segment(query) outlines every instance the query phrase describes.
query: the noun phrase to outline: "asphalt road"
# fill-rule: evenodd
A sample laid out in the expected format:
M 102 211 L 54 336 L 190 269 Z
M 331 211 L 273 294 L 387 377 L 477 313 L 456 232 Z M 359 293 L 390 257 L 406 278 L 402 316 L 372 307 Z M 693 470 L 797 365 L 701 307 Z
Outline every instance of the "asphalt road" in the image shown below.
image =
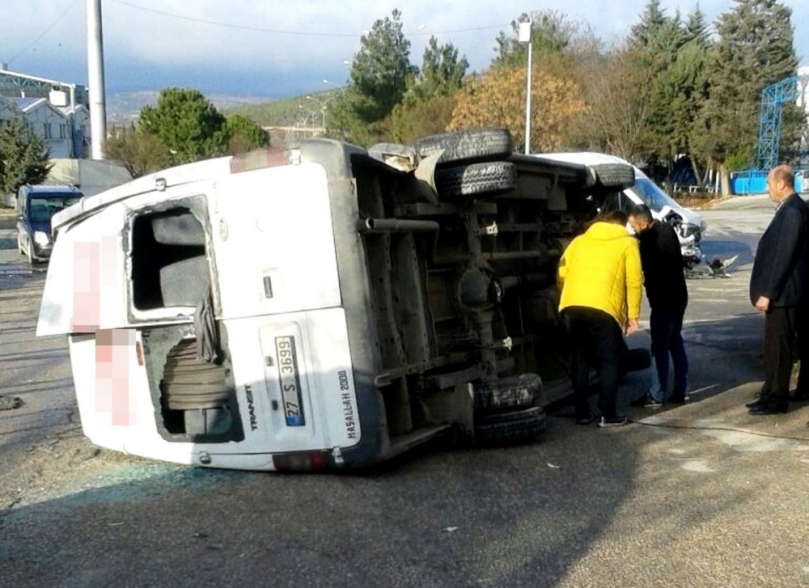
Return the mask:
M 809 472 L 809 410 L 798 405 L 787 415 L 753 418 L 742 407 L 761 383 L 760 351 L 763 321 L 747 302 L 747 281 L 757 238 L 772 216 L 772 206 L 763 198 L 744 198 L 703 212 L 709 224 L 704 251 L 709 258 L 739 255 L 728 277 L 689 280 L 690 304 L 684 329 L 691 362 L 692 403 L 683 407 L 631 410 L 632 425 L 612 430 L 575 426 L 568 417 L 553 416 L 547 435 L 538 444 L 493 450 L 453 451 L 430 448 L 363 475 L 277 475 L 192 469 L 143 460 L 96 449 L 80 434 L 65 343 L 61 338 L 34 338 L 43 273 L 21 274 L 13 233 L 0 219 L 0 393 L 20 396 L 26 405 L 0 414 L 0 587 L 290 586 L 552 587 L 780 587 L 809 585 L 809 515 L 806 477 Z

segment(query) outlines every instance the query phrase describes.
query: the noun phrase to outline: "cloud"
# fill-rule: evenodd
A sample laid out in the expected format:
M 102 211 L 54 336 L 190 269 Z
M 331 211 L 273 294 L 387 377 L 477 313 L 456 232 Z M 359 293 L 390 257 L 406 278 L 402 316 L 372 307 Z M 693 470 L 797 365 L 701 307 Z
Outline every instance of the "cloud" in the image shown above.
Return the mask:
M 106 79 L 109 88 L 130 87 L 136 79 L 147 85 L 144 89 L 201 82 L 200 89 L 222 86 L 218 79 L 228 78 L 227 84 L 255 88 L 259 82 L 272 84 L 273 80 L 297 81 L 298 88 L 318 89 L 324 78 L 343 84 L 349 72 L 343 61 L 351 61 L 360 46 L 360 36 L 377 20 L 390 15 L 397 6 L 402 12 L 403 29 L 411 44 L 411 59 L 418 64 L 429 36 L 433 33 L 441 43 L 452 42 L 476 70 L 484 69 L 494 55 L 495 37 L 525 10 L 510 0 L 410 0 L 406 3 L 389 0 L 297 0 L 288 3 L 277 0 L 194 0 L 103 0 Z M 85 23 L 84 0 L 26 0 L 5 11 L 0 26 L 0 61 L 9 62 L 10 70 L 74 81 L 86 79 Z M 623 37 L 642 12 L 647 0 L 582 0 L 560 8 L 557 0 L 539 0 L 529 7 L 533 10 L 553 10 L 567 14 L 568 18 L 589 23 L 599 37 L 610 44 Z M 710 21 L 733 6 L 731 0 L 701 0 L 699 5 Z M 784 0 L 793 10 L 793 25 L 809 21 L 809 3 L 804 0 Z M 681 1 L 663 0 L 662 5 L 671 15 L 678 6 L 684 16 L 694 8 L 696 0 Z M 809 39 L 797 29 L 795 37 L 799 56 L 809 58 Z

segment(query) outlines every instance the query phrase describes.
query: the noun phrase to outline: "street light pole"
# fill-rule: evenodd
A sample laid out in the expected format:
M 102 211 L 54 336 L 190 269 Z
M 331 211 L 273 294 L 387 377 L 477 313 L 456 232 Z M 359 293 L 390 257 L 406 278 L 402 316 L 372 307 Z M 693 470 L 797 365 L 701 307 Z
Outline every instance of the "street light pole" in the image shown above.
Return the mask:
M 526 88 L 526 111 L 525 134 L 525 145 L 524 150 L 525 154 L 530 154 L 530 136 L 531 114 L 531 98 L 532 76 L 532 53 L 531 30 L 532 22 L 529 20 L 520 23 L 519 28 L 518 40 L 519 42 L 528 44 L 527 79 Z

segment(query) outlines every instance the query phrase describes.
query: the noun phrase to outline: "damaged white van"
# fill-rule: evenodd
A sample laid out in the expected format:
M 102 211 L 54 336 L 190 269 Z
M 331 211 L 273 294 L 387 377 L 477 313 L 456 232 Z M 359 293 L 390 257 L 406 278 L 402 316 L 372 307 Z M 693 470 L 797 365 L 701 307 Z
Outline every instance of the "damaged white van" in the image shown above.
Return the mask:
M 259 470 L 303 470 L 368 466 L 440 435 L 464 443 L 526 442 L 537 439 L 546 426 L 545 404 L 566 380 L 566 354 L 556 314 L 555 266 L 566 243 L 594 213 L 608 187 L 583 166 L 550 162 L 512 153 L 510 134 L 502 129 L 480 129 L 426 138 L 390 157 L 341 142 L 313 139 L 285 150 L 270 149 L 163 170 L 83 200 L 53 217 L 54 244 L 36 334 L 67 336 L 83 432 L 98 446 L 149 458 L 210 467 Z
M 688 270 L 692 269 L 703 261 L 704 257 L 700 247 L 702 237 L 707 228 L 707 224 L 697 212 L 682 206 L 662 190 L 658 185 L 636 166 L 632 165 L 636 181 L 623 190 L 618 190 L 607 196 L 604 203 L 604 210 L 626 210 L 635 205 L 644 204 L 649 207 L 654 218 L 672 224 L 679 238 L 684 265 Z M 559 161 L 573 162 L 585 165 L 623 164 L 630 165 L 627 161 L 616 156 L 593 152 L 536 153 L 537 157 Z

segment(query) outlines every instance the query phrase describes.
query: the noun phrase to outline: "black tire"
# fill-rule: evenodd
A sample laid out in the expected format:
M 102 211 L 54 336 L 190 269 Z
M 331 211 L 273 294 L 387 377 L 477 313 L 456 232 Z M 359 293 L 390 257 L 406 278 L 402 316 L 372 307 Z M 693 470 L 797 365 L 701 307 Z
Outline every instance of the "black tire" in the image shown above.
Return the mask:
M 479 128 L 459 131 L 425 137 L 414 142 L 413 146 L 420 157 L 425 158 L 444 150 L 437 163 L 442 164 L 488 160 L 495 160 L 506 159 L 512 154 L 513 148 L 511 135 L 507 129 L 499 128 Z
M 635 175 L 634 170 L 631 165 L 620 163 L 605 163 L 601 164 L 596 164 L 591 166 L 595 172 L 601 185 L 605 187 L 620 188 L 627 188 L 633 185 L 635 180 Z
M 448 198 L 476 196 L 482 194 L 494 194 L 506 192 L 515 189 L 517 182 L 517 174 L 515 166 L 508 162 L 488 162 L 435 170 L 435 182 L 439 196 Z
M 502 379 L 492 382 L 480 383 L 474 387 L 474 403 L 477 410 L 494 411 L 504 409 L 512 409 L 534 406 L 539 402 L 542 392 L 542 379 L 536 374 L 527 373 L 522 375 Z
M 542 407 L 531 407 L 523 410 L 503 413 L 486 417 L 478 421 L 475 426 L 475 438 L 476 444 L 485 446 L 529 443 L 537 440 L 547 428 L 547 415 Z
M 226 384 L 226 367 L 210 363 L 198 363 L 196 359 L 196 340 L 187 340 L 181 342 L 169 352 L 164 368 L 163 378 L 160 386 L 166 408 L 173 410 L 185 410 L 222 407 L 227 401 L 231 393 Z

